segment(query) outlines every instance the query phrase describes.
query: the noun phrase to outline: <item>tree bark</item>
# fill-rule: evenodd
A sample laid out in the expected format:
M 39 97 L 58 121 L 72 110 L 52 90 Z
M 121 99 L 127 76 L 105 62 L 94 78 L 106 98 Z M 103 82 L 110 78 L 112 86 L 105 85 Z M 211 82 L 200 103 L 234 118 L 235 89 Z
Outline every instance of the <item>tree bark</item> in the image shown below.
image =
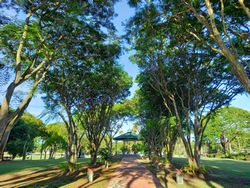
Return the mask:
M 4 160 L 2 158 L 3 157 L 5 148 L 10 134 L 11 130 L 13 126 L 14 125 L 10 125 L 6 127 L 4 135 L 3 135 L 1 140 L 0 143 L 0 153 L 1 159 L 0 160 Z
M 72 126 L 71 126 L 68 137 L 69 142 L 68 145 L 68 163 L 73 166 L 75 166 L 77 161 L 77 155 L 78 157 L 77 148 L 78 148 L 77 145 L 77 140 L 78 142 L 77 138 L 76 133 L 75 134 L 72 128 Z
M 52 159 L 53 157 L 53 149 L 51 145 L 49 153 L 49 159 Z
M 240 82 L 249 94 L 250 92 L 250 80 L 246 72 L 240 62 L 238 56 L 233 48 L 233 46 L 231 46 L 232 49 L 226 46 L 224 42 L 221 37 L 220 33 L 217 27 L 215 22 L 214 13 L 210 0 L 205 0 L 210 23 L 208 20 L 198 13 L 192 5 L 189 5 L 189 7 L 194 14 L 195 16 L 198 20 L 200 22 L 207 28 L 210 33 L 211 37 L 211 39 L 215 41 L 219 47 L 220 48 L 220 52 L 228 61 L 232 68 L 233 73 Z M 241 6 L 244 6 L 244 2 L 242 5 L 243 0 L 239 0 Z M 249 9 L 244 9 L 245 11 L 249 13 Z M 218 52 L 217 50 L 214 51 Z
M 91 164 L 95 166 L 97 165 L 97 150 L 92 150 L 91 153 Z

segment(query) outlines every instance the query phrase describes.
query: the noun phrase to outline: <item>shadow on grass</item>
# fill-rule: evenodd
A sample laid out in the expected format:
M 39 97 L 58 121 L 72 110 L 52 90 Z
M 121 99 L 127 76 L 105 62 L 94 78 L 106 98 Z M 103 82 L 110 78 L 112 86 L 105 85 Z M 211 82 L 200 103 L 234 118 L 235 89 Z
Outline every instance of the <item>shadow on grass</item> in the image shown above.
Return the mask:
M 238 187 L 239 185 L 242 187 L 249 187 L 250 183 L 250 162 L 242 161 L 227 159 L 214 159 L 208 158 L 210 159 L 203 159 L 201 160 L 201 164 L 208 170 L 208 174 L 205 175 L 205 179 L 203 180 L 207 185 L 209 187 L 216 187 L 210 182 L 215 182 L 220 185 L 224 187 Z M 177 168 L 179 168 L 186 164 L 187 164 L 187 159 L 183 158 L 174 158 L 174 163 Z
M 59 165 L 60 163 L 64 163 L 67 161 L 64 159 L 47 159 L 45 160 L 29 160 L 21 161 L 23 160 L 17 161 L 6 161 L 0 162 L 0 175 L 5 174 L 7 174 L 17 172 L 21 172 L 25 170 L 36 170 L 47 169 L 47 168 Z M 85 163 L 89 162 L 89 159 L 79 159 L 78 163 Z

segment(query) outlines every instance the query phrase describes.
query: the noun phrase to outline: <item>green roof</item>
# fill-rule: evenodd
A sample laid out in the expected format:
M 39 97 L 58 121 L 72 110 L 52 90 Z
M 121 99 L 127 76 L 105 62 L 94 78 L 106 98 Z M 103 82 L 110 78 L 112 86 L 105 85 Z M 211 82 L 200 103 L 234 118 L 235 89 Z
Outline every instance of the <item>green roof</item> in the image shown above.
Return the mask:
M 138 140 L 138 135 L 134 134 L 131 132 L 127 132 L 127 133 L 120 135 L 114 138 L 113 140 L 120 141 L 133 141 Z

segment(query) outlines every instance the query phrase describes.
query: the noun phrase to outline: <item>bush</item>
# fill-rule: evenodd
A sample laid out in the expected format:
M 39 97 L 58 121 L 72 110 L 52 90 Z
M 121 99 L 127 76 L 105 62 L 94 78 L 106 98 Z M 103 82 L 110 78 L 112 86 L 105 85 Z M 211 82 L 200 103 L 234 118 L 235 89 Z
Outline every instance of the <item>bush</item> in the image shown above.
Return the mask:
M 125 153 L 123 154 L 128 153 L 130 152 L 128 151 L 130 151 L 128 147 L 124 146 L 121 148 L 122 153 Z
M 99 151 L 99 155 L 101 156 L 101 160 L 102 162 L 111 160 L 112 159 L 112 155 L 109 153 L 108 148 L 101 148 Z
M 218 158 L 225 158 L 225 154 L 221 153 L 216 153 L 215 157 Z
M 158 163 L 160 162 L 160 158 L 156 155 L 153 155 L 151 158 L 152 162 L 157 164 Z
M 231 156 L 232 159 L 241 160 L 247 160 L 247 157 L 245 153 L 241 153 L 232 155 Z
M 62 163 L 58 165 L 61 170 L 65 172 L 65 173 L 70 172 L 78 171 L 80 169 L 81 165 L 79 164 L 73 164 L 75 165 L 68 163 Z
M 206 174 L 208 172 L 206 168 L 203 166 L 198 167 L 200 168 L 196 168 L 192 166 L 189 166 L 188 164 L 183 167 L 183 172 L 194 175 L 202 174 Z
M 216 154 L 215 153 L 211 153 L 206 156 L 210 158 L 215 158 L 216 156 Z

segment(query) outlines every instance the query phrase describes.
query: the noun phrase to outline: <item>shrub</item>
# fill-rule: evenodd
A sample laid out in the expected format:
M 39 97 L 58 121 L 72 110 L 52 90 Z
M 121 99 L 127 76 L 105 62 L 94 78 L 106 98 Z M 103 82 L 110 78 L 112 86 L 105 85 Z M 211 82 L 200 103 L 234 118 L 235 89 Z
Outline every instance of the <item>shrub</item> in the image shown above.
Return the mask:
M 194 166 L 185 165 L 183 168 L 183 172 L 194 175 L 202 174 L 206 174 L 208 172 L 204 166 L 200 166 L 199 168 L 192 167 Z
M 60 169 L 66 173 L 69 172 L 73 172 L 79 170 L 81 166 L 80 164 L 73 164 L 75 165 L 68 163 L 62 163 L 58 165 Z
M 129 153 L 129 151 L 130 151 L 128 147 L 124 146 L 121 148 L 122 153 Z
M 108 148 L 102 148 L 99 150 L 99 154 L 101 158 L 102 163 L 104 161 L 108 161 L 112 159 L 112 157 L 108 150 Z
M 216 154 L 215 153 L 211 153 L 206 156 L 210 158 L 215 158 L 216 156 Z

